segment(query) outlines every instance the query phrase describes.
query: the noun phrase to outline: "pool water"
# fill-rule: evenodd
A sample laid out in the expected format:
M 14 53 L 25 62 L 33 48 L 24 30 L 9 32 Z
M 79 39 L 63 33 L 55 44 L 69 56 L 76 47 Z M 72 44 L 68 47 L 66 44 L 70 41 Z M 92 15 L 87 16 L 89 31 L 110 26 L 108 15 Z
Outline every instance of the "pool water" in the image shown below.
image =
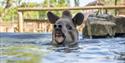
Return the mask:
M 90 39 L 82 38 L 81 34 L 80 33 L 79 40 L 79 46 L 75 48 L 70 48 L 68 49 L 64 47 L 53 47 L 50 43 L 52 39 L 51 38 L 51 33 L 0 33 L 0 63 L 125 63 L 125 37 L 119 38 L 121 37 L 113 38 L 108 38 L 94 39 Z

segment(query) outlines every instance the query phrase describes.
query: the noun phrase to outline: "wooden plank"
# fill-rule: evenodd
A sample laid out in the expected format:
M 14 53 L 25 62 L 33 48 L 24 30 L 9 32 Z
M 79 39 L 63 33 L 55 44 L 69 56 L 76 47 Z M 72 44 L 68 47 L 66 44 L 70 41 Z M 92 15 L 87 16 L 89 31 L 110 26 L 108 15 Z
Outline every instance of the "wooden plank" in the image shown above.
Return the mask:
M 48 22 L 48 20 L 42 19 L 24 19 L 24 22 Z
M 96 9 L 125 9 L 125 5 L 120 5 L 114 6 L 116 5 L 112 5 L 110 6 L 92 6 L 78 7 L 50 7 L 52 8 L 48 7 L 50 8 L 37 7 L 34 7 L 30 8 L 32 7 L 22 8 L 18 8 L 18 11 L 53 11 L 66 10 L 83 10 Z

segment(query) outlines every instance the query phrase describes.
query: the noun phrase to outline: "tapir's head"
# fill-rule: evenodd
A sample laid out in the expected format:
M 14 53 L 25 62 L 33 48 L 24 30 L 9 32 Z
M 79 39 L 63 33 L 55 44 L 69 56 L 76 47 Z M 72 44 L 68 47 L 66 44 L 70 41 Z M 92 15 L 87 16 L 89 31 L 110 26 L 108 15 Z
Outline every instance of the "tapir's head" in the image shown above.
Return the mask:
M 62 17 L 59 17 L 52 13 L 53 12 L 48 12 L 47 15 L 50 22 L 51 23 L 53 24 L 52 41 L 52 43 L 55 44 L 60 45 L 61 44 L 66 45 L 66 44 L 70 45 L 71 43 L 75 43 L 78 39 L 78 33 L 76 29 L 77 24 L 78 25 L 81 25 L 83 21 L 84 17 L 82 13 L 77 13 L 72 19 L 72 17 L 69 11 L 65 11 L 62 13 Z

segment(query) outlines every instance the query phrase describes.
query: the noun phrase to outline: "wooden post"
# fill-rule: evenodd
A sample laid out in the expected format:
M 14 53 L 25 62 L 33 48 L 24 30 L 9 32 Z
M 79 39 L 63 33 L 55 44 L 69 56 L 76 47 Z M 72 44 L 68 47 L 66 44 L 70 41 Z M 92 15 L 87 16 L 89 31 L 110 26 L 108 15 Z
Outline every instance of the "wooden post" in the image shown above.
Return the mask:
M 19 18 L 18 24 L 19 28 L 18 26 L 19 29 L 19 32 L 23 32 L 23 21 L 24 23 L 23 18 L 22 12 L 18 12 L 18 17 L 19 15 L 18 19 Z
M 117 14 L 117 9 L 115 9 L 115 17 Z M 117 0 L 115 0 L 115 5 L 117 5 Z

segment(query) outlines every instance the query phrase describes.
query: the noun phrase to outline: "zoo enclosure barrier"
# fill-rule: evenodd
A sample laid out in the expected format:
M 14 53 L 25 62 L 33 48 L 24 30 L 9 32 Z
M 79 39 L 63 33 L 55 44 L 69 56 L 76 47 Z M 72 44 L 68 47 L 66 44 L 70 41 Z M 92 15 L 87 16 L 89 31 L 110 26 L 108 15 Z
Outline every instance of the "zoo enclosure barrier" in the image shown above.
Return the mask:
M 23 17 L 23 13 L 26 11 L 57 11 L 70 10 L 96 10 L 100 9 L 104 10 L 115 9 L 119 10 L 120 9 L 125 9 L 125 6 L 123 5 L 119 5 L 115 6 L 117 5 L 113 5 L 111 6 L 92 6 L 78 7 L 66 7 L 52 8 L 54 7 L 42 8 L 38 7 L 32 8 L 18 8 L 18 14 L 19 16 L 18 25 L 17 29 L 18 27 L 18 32 L 24 32 L 25 30 L 24 29 L 24 25 L 28 25 L 23 23 L 26 22 L 34 22 L 37 24 L 34 26 L 38 27 L 37 31 L 36 32 L 38 31 L 42 31 L 41 28 L 41 27 L 45 29 L 43 31 L 49 31 L 49 33 L 52 29 L 52 26 L 49 22 L 48 24 L 48 20 L 34 19 L 24 19 Z M 32 27 L 33 27 L 32 24 L 28 24 Z M 79 27 L 79 28 L 83 29 L 80 27 Z M 34 31 L 35 32 L 35 30 L 31 30 Z M 51 29 L 48 29 L 49 28 Z

